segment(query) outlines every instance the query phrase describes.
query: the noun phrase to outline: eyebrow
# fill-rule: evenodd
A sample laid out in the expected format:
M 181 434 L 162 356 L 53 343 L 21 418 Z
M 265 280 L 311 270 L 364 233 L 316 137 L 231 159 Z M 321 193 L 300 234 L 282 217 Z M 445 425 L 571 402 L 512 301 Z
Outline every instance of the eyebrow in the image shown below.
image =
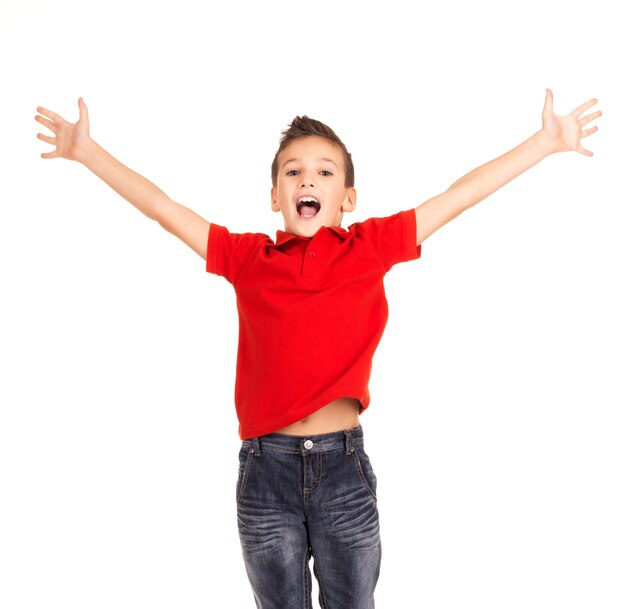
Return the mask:
M 322 157 L 317 160 L 329 162 L 338 168 L 338 165 L 332 159 L 324 157 Z M 280 166 L 282 167 L 291 162 L 296 162 L 300 160 L 301 159 L 296 158 L 292 158 L 287 160 Z

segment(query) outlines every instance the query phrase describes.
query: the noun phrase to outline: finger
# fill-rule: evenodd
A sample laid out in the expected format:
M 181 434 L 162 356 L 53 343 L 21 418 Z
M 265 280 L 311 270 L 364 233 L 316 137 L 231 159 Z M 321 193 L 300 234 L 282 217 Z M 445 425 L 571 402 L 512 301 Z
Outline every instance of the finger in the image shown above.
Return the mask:
M 48 159 L 54 158 L 58 158 L 58 154 L 55 149 L 55 151 L 54 151 L 47 153 L 43 153 L 41 154 L 41 158 Z
M 82 97 L 80 97 L 78 102 L 79 108 L 79 120 L 89 125 L 89 121 L 88 110 L 86 105 Z
M 57 126 L 54 122 L 41 116 L 35 116 L 35 120 L 37 121 L 49 129 L 53 132 L 56 133 Z
M 547 88 L 546 91 L 546 96 L 544 106 L 544 111 L 551 112 L 553 111 L 553 94 L 551 90 L 552 89 Z
M 49 144 L 56 145 L 56 138 L 44 135 L 44 134 L 39 133 L 38 135 L 37 133 L 37 138 Z
M 48 118 L 58 122 L 63 120 L 61 116 L 50 110 L 43 107 L 37 107 L 37 112 Z
M 598 100 L 595 98 L 593 98 L 582 104 L 570 113 L 578 117 L 582 114 L 588 109 L 597 103 Z
M 578 146 L 580 147 L 576 150 L 580 153 L 586 156 L 593 156 L 593 152 L 592 152 L 585 148 L 581 146 Z
M 601 111 L 597 111 L 585 117 L 580 118 L 579 121 L 581 127 L 582 127 L 592 121 L 601 116 L 602 116 L 602 112 Z
M 582 131 L 580 137 L 583 138 L 588 136 L 594 133 L 598 130 L 598 127 L 596 126 L 589 128 Z

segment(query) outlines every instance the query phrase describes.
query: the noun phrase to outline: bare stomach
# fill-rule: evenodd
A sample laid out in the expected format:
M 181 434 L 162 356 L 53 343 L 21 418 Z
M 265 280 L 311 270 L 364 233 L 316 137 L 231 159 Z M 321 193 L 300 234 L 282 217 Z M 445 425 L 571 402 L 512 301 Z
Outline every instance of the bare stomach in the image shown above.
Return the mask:
M 351 429 L 359 425 L 360 402 L 353 398 L 341 398 L 331 402 L 309 416 L 301 420 L 275 431 L 277 433 L 300 436 L 311 435 L 316 435 Z

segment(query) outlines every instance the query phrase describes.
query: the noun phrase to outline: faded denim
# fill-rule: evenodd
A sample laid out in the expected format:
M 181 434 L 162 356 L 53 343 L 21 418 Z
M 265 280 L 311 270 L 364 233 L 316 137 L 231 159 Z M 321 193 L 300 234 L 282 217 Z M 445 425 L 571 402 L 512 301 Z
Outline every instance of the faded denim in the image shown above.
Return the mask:
M 310 609 L 312 605 L 309 560 L 313 556 L 314 574 L 318 581 L 321 609 L 372 609 L 374 605 L 373 595 L 379 573 L 381 554 L 378 513 L 376 503 L 376 478 L 364 449 L 362 427 L 346 431 L 307 437 L 272 434 L 244 441 L 239 455 L 239 473 L 236 492 L 238 524 L 244 560 L 258 609 Z

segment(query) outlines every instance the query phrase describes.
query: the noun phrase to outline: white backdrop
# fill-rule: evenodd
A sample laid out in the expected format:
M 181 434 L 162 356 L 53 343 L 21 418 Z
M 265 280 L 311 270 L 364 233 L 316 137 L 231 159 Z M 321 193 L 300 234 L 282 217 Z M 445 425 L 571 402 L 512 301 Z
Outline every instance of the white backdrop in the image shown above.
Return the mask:
M 1 116 L 0 317 L 0 608 L 13 609 L 252 607 L 253 601 L 241 561 L 234 509 L 238 441 L 233 396 L 237 324 L 232 287 L 222 279 L 205 274 L 202 259 L 148 220 L 78 164 L 38 157 L 51 148 L 36 139 L 35 107 L 44 105 L 75 121 L 81 94 L 89 107 L 93 137 L 122 161 L 154 181 L 172 197 L 233 231 L 276 232 L 282 219 L 269 210 L 269 168 L 281 131 L 299 113 L 331 124 L 354 155 L 359 199 L 352 221 L 409 208 L 438 193 L 467 171 L 516 145 L 539 128 L 545 88 L 554 89 L 556 111 L 563 114 L 593 95 L 600 99 L 600 131 L 586 142 L 595 157 L 568 154 L 551 157 L 426 241 L 421 260 L 396 267 L 387 277 L 390 322 L 374 362 L 371 409 L 361 417 L 379 484 L 384 556 L 376 606 L 429 608 L 623 608 L 626 604 L 626 438 L 624 250 L 624 37 L 615 2 L 430 2 L 197 2 L 2 0 L 0 15 Z

